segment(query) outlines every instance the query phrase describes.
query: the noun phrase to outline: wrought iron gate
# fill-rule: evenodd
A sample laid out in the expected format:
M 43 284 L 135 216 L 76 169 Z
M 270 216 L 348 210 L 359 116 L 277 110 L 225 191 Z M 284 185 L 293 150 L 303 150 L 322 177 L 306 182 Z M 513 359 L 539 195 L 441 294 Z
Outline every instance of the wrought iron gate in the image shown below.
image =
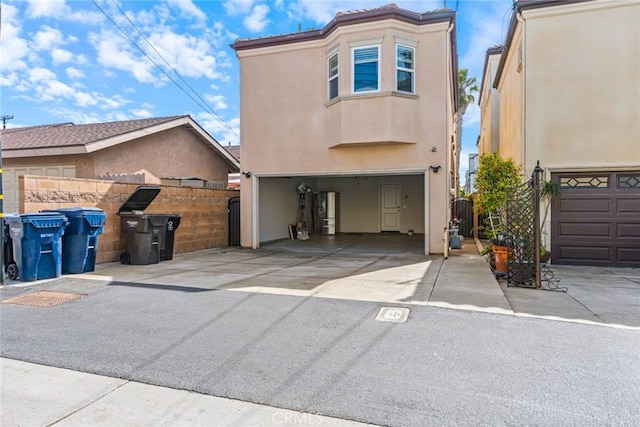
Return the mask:
M 452 201 L 452 218 L 455 217 L 459 220 L 459 234 L 465 237 L 473 237 L 473 201 L 468 198 L 461 197 Z
M 240 197 L 234 197 L 229 200 L 228 205 L 228 246 L 240 246 Z

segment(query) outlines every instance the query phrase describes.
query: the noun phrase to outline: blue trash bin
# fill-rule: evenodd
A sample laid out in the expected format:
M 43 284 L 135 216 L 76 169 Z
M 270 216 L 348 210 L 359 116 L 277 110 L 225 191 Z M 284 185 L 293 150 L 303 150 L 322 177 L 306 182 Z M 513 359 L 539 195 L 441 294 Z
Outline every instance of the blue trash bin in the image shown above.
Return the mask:
M 97 208 L 77 207 L 71 208 L 62 208 L 54 210 L 48 210 L 42 212 L 56 212 L 66 216 L 69 223 L 62 238 L 62 274 L 74 274 L 94 271 L 95 267 L 99 236 L 103 231 L 104 225 L 106 221 L 106 213 L 101 209 Z
M 62 237 L 68 222 L 66 217 L 62 214 L 51 212 L 43 212 L 17 215 L 8 215 L 5 219 L 8 224 L 13 248 L 14 262 L 10 264 L 14 269 L 13 277 L 8 277 L 12 279 L 19 278 L 23 281 L 31 281 L 59 277 L 62 272 Z

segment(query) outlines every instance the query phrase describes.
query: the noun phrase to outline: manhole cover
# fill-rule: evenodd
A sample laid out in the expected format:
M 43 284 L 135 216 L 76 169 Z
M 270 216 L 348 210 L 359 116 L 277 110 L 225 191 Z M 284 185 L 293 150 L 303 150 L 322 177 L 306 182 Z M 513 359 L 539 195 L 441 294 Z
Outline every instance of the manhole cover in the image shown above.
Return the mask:
M 47 307 L 54 306 L 87 296 L 83 294 L 66 293 L 45 291 L 41 291 L 15 297 L 2 301 L 3 304 L 30 305 L 29 306 Z
M 403 323 L 407 321 L 410 310 L 409 308 L 387 307 L 382 307 L 379 311 L 375 319 L 376 321 L 387 322 L 394 322 Z

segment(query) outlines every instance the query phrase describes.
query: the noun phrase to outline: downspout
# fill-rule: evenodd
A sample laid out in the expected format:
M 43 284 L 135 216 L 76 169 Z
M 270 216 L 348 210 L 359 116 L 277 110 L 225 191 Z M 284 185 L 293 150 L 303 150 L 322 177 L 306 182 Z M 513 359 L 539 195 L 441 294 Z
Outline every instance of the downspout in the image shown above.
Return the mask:
M 424 187 L 425 191 L 424 206 L 425 211 L 424 214 L 425 239 L 424 244 L 425 246 L 424 251 L 425 255 L 429 255 L 430 251 L 430 229 L 429 225 L 430 223 L 430 203 L 429 199 L 430 195 L 429 186 L 429 176 L 430 170 L 428 167 L 424 174 Z
M 445 146 L 449 148 L 445 152 L 445 170 L 446 175 L 445 184 L 446 194 L 445 196 L 446 206 L 445 231 L 447 234 L 443 239 L 444 251 L 444 258 L 448 257 L 448 232 L 447 232 L 449 220 L 451 213 L 450 193 L 451 191 L 451 168 L 452 156 L 457 156 L 457 153 L 452 152 L 452 146 L 449 136 L 447 134 Z M 445 108 L 445 123 L 449 123 L 447 127 L 454 136 L 455 134 L 456 149 L 460 141 L 457 140 L 455 119 L 456 120 L 455 108 L 452 107 L 451 100 L 455 106 L 455 99 L 449 99 L 449 93 L 454 97 L 458 91 L 454 88 L 447 88 L 445 85 L 445 97 L 446 101 Z M 454 73 L 452 63 L 453 59 L 451 56 L 451 34 L 455 26 L 451 23 L 446 32 L 447 47 L 446 52 L 446 67 L 445 74 Z M 448 114 L 453 112 L 453 123 L 448 122 Z M 453 75 L 454 85 L 458 83 L 457 75 Z M 454 174 L 458 172 L 454 171 Z
M 526 177 L 527 175 L 526 169 L 527 165 L 526 160 L 527 156 L 526 131 L 527 103 L 526 88 L 527 90 L 526 81 L 526 63 L 525 59 L 526 37 L 526 21 L 521 12 L 516 15 L 517 20 L 522 26 L 522 38 L 520 47 L 522 66 L 522 98 L 523 96 L 521 117 L 522 123 L 522 158 L 523 170 Z
M 258 184 L 258 179 L 255 174 L 251 176 L 252 192 L 252 249 L 259 249 L 259 243 L 258 218 L 258 205 L 259 201 L 258 192 L 259 191 Z

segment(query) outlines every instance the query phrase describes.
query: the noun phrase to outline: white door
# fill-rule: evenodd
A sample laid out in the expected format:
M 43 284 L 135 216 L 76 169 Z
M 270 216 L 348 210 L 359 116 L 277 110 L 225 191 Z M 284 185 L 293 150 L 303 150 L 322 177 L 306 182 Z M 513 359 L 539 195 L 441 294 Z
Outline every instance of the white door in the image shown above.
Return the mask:
M 19 213 L 18 176 L 29 175 L 52 176 L 67 177 L 71 178 L 75 177 L 75 166 L 71 165 L 63 166 L 49 166 L 31 167 L 9 168 L 4 168 L 2 174 L 4 199 L 3 200 L 3 209 L 4 213 Z
M 400 184 L 381 184 L 381 231 L 400 231 Z

